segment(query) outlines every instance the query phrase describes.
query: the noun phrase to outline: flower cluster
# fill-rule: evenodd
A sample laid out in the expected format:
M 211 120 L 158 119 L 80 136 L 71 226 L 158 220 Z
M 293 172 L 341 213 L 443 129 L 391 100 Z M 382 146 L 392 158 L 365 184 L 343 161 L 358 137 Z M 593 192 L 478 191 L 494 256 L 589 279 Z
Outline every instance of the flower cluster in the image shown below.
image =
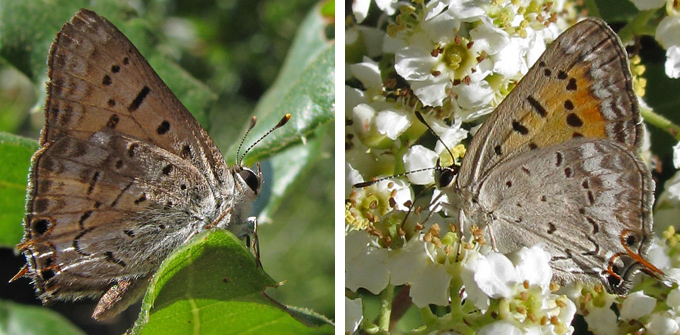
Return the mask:
M 580 9 L 571 1 L 511 0 L 414 0 L 410 2 L 387 0 L 355 0 L 346 29 L 346 122 L 345 143 L 346 199 L 345 210 L 346 228 L 346 332 L 390 332 L 390 304 L 400 304 L 405 297 L 418 309 L 423 325 L 417 333 L 490 334 L 570 334 L 575 331 L 571 324 L 576 314 L 582 314 L 594 334 L 634 333 L 643 330 L 656 334 L 672 334 L 678 330 L 680 293 L 654 281 L 643 283 L 651 292 L 630 294 L 626 299 L 606 293 L 601 287 L 577 284 L 560 287 L 551 281 L 550 256 L 540 244 L 505 256 L 493 251 L 482 230 L 474 226 L 461 235 L 456 211 L 441 190 L 429 191 L 435 180 L 435 168 L 458 165 L 466 153 L 465 143 L 483 120 L 506 96 L 556 37 L 579 19 Z M 658 24 L 657 39 L 668 51 L 667 74 L 680 74 L 680 63 L 671 50 L 680 44 L 679 35 L 670 33 L 678 15 L 670 0 L 654 4 L 659 8 L 666 4 L 667 16 Z M 647 256 L 673 279 L 680 279 L 676 272 L 679 235 L 663 224 L 664 238 Z M 677 217 L 680 198 L 680 180 L 677 176 L 678 183 L 669 185 L 661 198 L 671 216 Z M 644 95 L 644 67 L 638 58 L 631 60 L 635 92 Z M 382 300 L 377 322 L 366 317 L 366 311 L 375 299 Z
M 655 32 L 655 38 L 666 51 L 665 73 L 668 77 L 676 79 L 680 77 L 680 33 L 680 6 L 677 1 L 669 0 L 631 0 L 640 11 L 647 11 L 665 7 L 666 16 L 659 22 Z

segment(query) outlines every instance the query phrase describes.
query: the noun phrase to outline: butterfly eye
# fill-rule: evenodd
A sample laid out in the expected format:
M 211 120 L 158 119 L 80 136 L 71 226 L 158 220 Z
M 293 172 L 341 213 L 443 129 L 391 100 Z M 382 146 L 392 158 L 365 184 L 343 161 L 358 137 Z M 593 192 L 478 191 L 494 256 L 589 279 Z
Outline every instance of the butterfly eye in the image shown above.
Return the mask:
M 630 234 L 626 234 L 624 231 L 624 238 L 625 242 L 628 247 L 633 247 L 638 241 L 638 240 L 637 236 Z
M 257 176 L 252 170 L 248 169 L 244 169 L 239 172 L 240 176 L 252 190 L 256 192 L 259 190 L 260 182 L 259 178 Z
M 439 187 L 444 187 L 449 186 L 452 182 L 455 176 L 456 172 L 451 168 L 445 168 L 443 169 L 438 171 L 436 175 L 436 180 Z

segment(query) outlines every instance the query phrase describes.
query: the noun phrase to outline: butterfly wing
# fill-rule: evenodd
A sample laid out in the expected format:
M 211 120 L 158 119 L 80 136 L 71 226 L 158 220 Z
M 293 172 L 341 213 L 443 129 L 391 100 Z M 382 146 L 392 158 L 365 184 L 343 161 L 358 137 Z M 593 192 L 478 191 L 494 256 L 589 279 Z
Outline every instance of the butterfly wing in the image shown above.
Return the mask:
M 642 132 L 637 100 L 632 88 L 632 82 L 626 53 L 615 33 L 603 21 L 596 19 L 586 19 L 566 31 L 553 42 L 526 75 L 487 119 L 472 139 L 462 163 L 461 170 L 456 182 L 460 189 L 468 187 L 481 179 L 494 166 L 511 155 L 516 155 L 538 148 L 565 141 L 575 137 L 608 138 L 619 142 L 632 149 L 637 148 Z
M 478 204 L 493 235 L 497 237 L 495 241 L 496 248 L 503 253 L 515 251 L 524 246 L 529 247 L 542 242 L 552 257 L 551 262 L 555 278 L 564 282 L 577 280 L 584 281 L 599 278 L 608 291 L 620 293 L 628 290 L 633 275 L 643 269 L 656 269 L 644 259 L 652 241 L 652 212 L 654 183 L 646 166 L 636 154 L 620 143 L 607 139 L 588 139 L 582 138 L 530 151 L 502 162 L 481 182 Z
M 130 281 L 148 276 L 172 250 L 200 227 L 212 222 L 232 201 L 233 178 L 219 150 L 193 117 L 172 93 L 128 39 L 107 20 L 90 11 L 82 9 L 61 30 L 50 50 L 48 96 L 45 106 L 46 122 L 40 142 L 42 148 L 34 155 L 30 178 L 24 241 L 18 246 L 26 255 L 28 267 L 23 273 L 31 277 L 44 303 L 54 299 L 72 299 L 84 296 L 100 296 L 108 289 L 121 297 Z M 224 220 L 229 220 L 232 212 L 226 211 Z
M 219 182 L 225 182 L 227 169 L 223 156 L 205 131 L 159 77 L 131 42 L 109 21 L 89 10 L 82 9 L 61 30 L 52 46 L 48 62 L 49 70 L 48 98 L 45 106 L 46 120 L 40 143 L 44 145 L 65 136 L 86 140 L 101 129 L 110 128 L 117 132 L 152 144 L 188 161 L 205 173 L 207 178 Z

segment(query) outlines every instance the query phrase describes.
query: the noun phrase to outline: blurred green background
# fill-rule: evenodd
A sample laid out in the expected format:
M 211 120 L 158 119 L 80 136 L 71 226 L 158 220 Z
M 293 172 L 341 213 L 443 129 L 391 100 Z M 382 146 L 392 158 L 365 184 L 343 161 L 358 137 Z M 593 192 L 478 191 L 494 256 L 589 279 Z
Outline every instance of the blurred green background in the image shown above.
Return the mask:
M 277 77 L 300 26 L 313 10 L 319 12 L 323 2 L 312 0 L 271 0 L 175 1 L 167 0 L 133 1 L 74 1 L 64 6 L 48 4 L 44 1 L 7 1 L 0 1 L 0 37 L 9 35 L 13 37 L 0 42 L 0 111 L 0 131 L 37 139 L 44 120 L 42 109 L 45 97 L 46 61 L 50 44 L 60 27 L 81 7 L 89 8 L 113 22 L 126 34 L 204 127 L 222 150 L 229 165 L 233 165 L 232 145 L 243 137 L 245 126 L 258 102 Z M 284 190 L 273 206 L 267 206 L 269 192 L 265 190 L 258 208 L 266 212 L 261 217 L 259 230 L 262 267 L 276 280 L 286 282 L 283 286 L 265 291 L 280 303 L 313 310 L 332 319 L 334 315 L 334 260 L 333 207 L 334 183 L 333 130 L 334 104 L 325 97 L 313 106 L 324 111 L 324 117 L 309 121 L 294 114 L 292 122 L 305 123 L 306 128 L 298 124 L 285 126 L 289 132 L 299 130 L 298 141 L 286 140 L 286 149 L 263 143 L 264 153 L 253 153 L 250 158 L 264 159 L 271 155 L 271 163 L 263 162 L 265 187 L 281 186 Z M 11 248 L 18 240 L 1 244 L 0 253 L 0 309 L 12 306 L 8 301 L 39 305 L 28 280 L 6 283 L 20 268 L 25 260 Z M 90 317 L 95 301 L 80 303 L 58 303 L 54 307 L 88 333 L 119 334 L 126 330 L 136 318 L 138 310 L 131 308 L 113 323 L 96 323 Z M 333 16 L 323 18 L 323 29 L 303 32 L 332 45 Z M 57 27 L 47 36 L 28 32 L 41 25 Z M 25 43 L 34 49 L 25 56 L 15 54 Z M 283 110 L 266 110 L 278 118 L 287 112 Z M 299 158 L 300 164 L 281 164 Z M 284 177 L 290 180 L 280 185 Z M 11 225 L 21 226 L 18 220 Z M 23 41 L 37 38 L 41 41 Z

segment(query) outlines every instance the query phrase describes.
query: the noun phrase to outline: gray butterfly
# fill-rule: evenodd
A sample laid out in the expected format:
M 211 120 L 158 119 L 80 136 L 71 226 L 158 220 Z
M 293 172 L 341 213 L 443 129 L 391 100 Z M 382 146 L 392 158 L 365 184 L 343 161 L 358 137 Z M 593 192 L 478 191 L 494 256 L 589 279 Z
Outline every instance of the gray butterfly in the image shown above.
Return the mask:
M 641 271 L 659 279 L 665 279 L 664 274 L 646 259 L 652 240 L 652 213 L 654 182 L 647 167 L 638 155 L 643 129 L 625 50 L 615 33 L 600 19 L 586 19 L 566 31 L 555 40 L 515 88 L 486 120 L 472 140 L 456 178 L 450 169 L 440 169 L 436 177 L 440 188 L 453 183 L 447 192 L 453 205 L 460 208 L 459 221 L 466 226 L 476 224 L 486 229 L 492 246 L 502 253 L 515 251 L 522 247 L 543 243 L 550 254 L 555 279 L 563 283 L 575 281 L 599 281 L 609 293 L 625 294 L 630 290 L 634 274 Z

